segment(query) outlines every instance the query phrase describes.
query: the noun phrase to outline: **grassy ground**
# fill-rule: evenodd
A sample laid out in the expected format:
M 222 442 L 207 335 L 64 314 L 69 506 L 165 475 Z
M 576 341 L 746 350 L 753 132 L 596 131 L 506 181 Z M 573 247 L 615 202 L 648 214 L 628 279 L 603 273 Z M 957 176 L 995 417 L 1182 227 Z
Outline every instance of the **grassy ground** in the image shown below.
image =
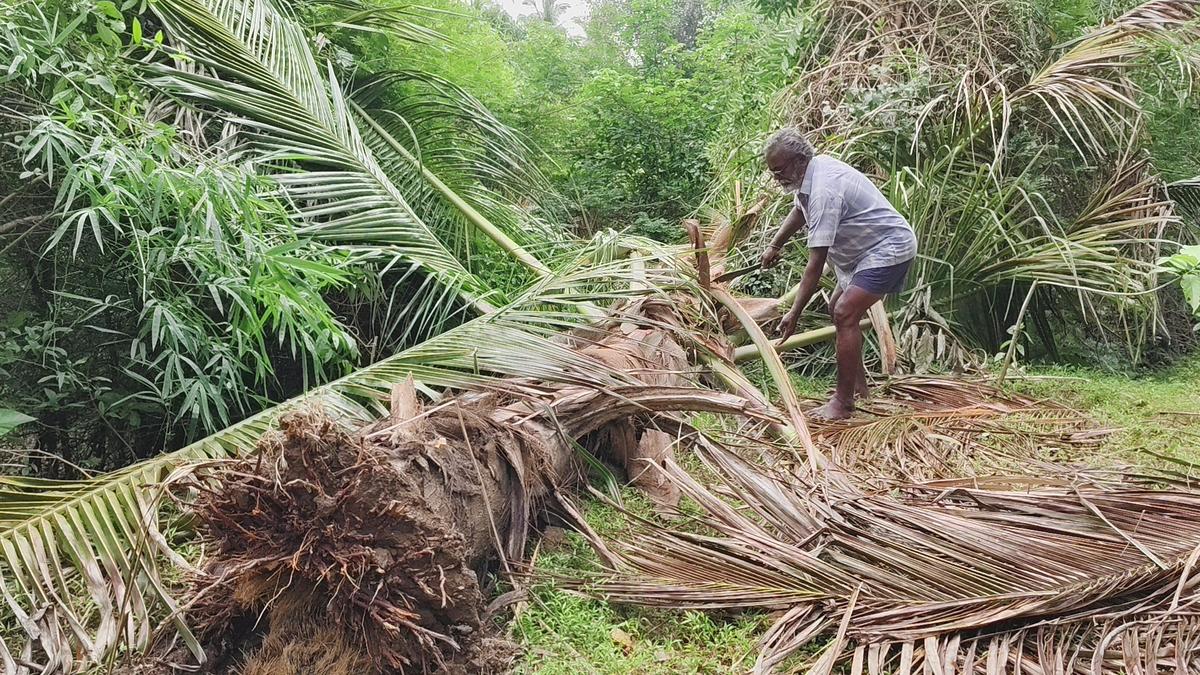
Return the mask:
M 524 660 L 516 672 L 552 675 L 639 673 L 644 674 L 690 673 L 722 674 L 746 671 L 755 662 L 757 637 L 769 626 L 768 618 L 760 614 L 716 618 L 699 612 L 663 612 L 617 607 L 545 585 L 536 589 L 528 606 L 520 609 L 513 625 L 514 636 L 525 648 Z M 534 564 L 543 573 L 572 576 L 597 569 L 597 558 L 581 537 L 568 532 L 558 542 L 540 547 Z M 596 500 L 585 505 L 584 514 L 590 525 L 604 536 L 617 535 L 627 526 L 619 511 Z M 622 490 L 621 497 L 625 507 L 638 512 L 650 513 L 649 505 L 631 490 Z
M 1032 375 L 1041 379 L 1016 380 L 1012 386 L 1024 393 L 1057 401 L 1086 412 L 1095 419 L 1118 430 L 1106 444 L 1106 450 L 1132 460 L 1153 463 L 1153 457 L 1145 455 L 1147 451 L 1190 461 L 1200 461 L 1200 355 L 1149 375 L 1135 376 L 1095 372 L 1084 369 L 1059 367 L 1035 370 Z
M 733 673 L 744 672 L 754 663 L 757 639 L 770 623 L 768 616 L 756 615 L 712 618 L 697 613 L 655 612 L 619 607 L 576 596 L 547 585 L 538 588 L 532 602 L 520 612 L 513 626 L 514 637 L 524 645 L 525 653 L 517 672 L 541 675 L 587 673 L 618 674 Z M 1079 368 L 1034 369 L 1008 385 L 1023 393 L 1072 406 L 1089 414 L 1099 425 L 1118 429 L 1098 452 L 1098 461 L 1120 460 L 1153 463 L 1160 461 L 1142 450 L 1200 463 L 1200 355 L 1190 360 L 1151 375 L 1136 376 L 1097 372 Z M 545 572 L 571 575 L 595 569 L 596 558 L 580 538 L 570 533 L 551 550 L 540 553 L 535 566 Z M 616 534 L 624 525 L 617 511 L 593 502 L 584 511 L 590 524 L 603 534 Z M 821 397 L 832 384 L 827 378 L 796 378 L 795 385 L 802 397 Z M 627 504 L 637 509 L 637 498 L 625 492 Z

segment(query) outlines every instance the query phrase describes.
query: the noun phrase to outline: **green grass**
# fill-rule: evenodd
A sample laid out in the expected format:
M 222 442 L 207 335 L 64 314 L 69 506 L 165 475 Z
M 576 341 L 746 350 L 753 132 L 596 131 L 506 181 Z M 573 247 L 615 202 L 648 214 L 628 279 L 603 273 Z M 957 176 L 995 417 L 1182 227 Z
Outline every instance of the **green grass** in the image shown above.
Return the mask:
M 1097 372 L 1075 367 L 1042 368 L 1033 370 L 1029 379 L 1015 380 L 1012 386 L 1020 392 L 1064 404 L 1085 412 L 1098 422 L 1118 430 L 1105 443 L 1105 450 L 1128 461 L 1151 464 L 1156 461 L 1145 450 L 1189 461 L 1200 461 L 1200 356 L 1195 356 L 1152 374 L 1134 375 Z
M 745 614 L 720 618 L 697 612 L 672 612 L 627 608 L 584 597 L 556 588 L 552 583 L 536 586 L 528 606 L 518 613 L 513 625 L 513 635 L 524 647 L 523 659 L 515 672 L 542 675 L 613 674 L 638 673 L 643 675 L 689 673 L 723 674 L 748 671 L 757 656 L 757 639 L 771 622 L 763 614 Z M 568 532 L 565 541 L 549 551 L 540 551 L 534 564 L 543 574 L 572 576 L 597 569 L 597 558 L 581 536 Z M 618 510 L 597 502 L 587 503 L 584 514 L 590 526 L 606 537 L 621 533 L 627 522 Z M 621 495 L 626 507 L 639 512 L 649 512 L 649 505 L 639 496 L 626 489 Z
M 770 624 L 769 617 L 759 614 L 714 617 L 694 612 L 645 611 L 583 598 L 546 584 L 536 588 L 531 602 L 513 623 L 513 634 L 526 650 L 517 673 L 548 675 L 587 673 L 618 674 L 734 673 L 747 671 L 757 656 L 757 640 Z M 1034 368 L 1007 385 L 1020 393 L 1065 404 L 1090 415 L 1099 425 L 1118 429 L 1096 452 L 1098 461 L 1128 461 L 1149 464 L 1159 461 L 1138 450 L 1142 449 L 1200 463 L 1200 359 L 1198 355 L 1167 369 L 1148 375 L 1113 374 L 1074 367 Z M 598 569 L 596 557 L 581 537 L 569 532 L 564 543 L 553 550 L 541 552 L 534 564 L 539 571 L 567 576 Z M 592 501 L 584 506 L 588 523 L 605 537 L 621 534 L 627 523 L 618 510 Z M 793 375 L 794 384 L 801 397 L 822 398 L 833 384 L 830 377 L 811 378 Z M 620 492 L 625 506 L 639 513 L 650 514 L 649 506 L 640 496 L 627 489 Z M 770 378 L 751 369 L 750 377 L 772 395 Z M 697 419 L 701 428 L 715 428 L 721 422 L 711 415 Z M 702 468 L 687 456 L 678 459 L 689 470 Z

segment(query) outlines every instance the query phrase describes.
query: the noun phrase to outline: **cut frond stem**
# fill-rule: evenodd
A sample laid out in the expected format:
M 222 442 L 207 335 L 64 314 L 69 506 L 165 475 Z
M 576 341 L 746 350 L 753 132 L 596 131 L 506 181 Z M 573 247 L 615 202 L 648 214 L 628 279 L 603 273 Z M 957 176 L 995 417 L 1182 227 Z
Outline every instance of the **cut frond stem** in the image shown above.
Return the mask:
M 832 325 L 794 335 L 782 342 L 771 344 L 770 348 L 777 354 L 821 343 L 833 339 L 836 335 L 836 327 Z M 763 357 L 763 353 L 758 346 L 753 344 L 740 347 L 734 350 L 734 363 L 742 363 Z M 872 326 L 870 319 L 863 319 L 859 324 L 861 328 L 866 329 Z

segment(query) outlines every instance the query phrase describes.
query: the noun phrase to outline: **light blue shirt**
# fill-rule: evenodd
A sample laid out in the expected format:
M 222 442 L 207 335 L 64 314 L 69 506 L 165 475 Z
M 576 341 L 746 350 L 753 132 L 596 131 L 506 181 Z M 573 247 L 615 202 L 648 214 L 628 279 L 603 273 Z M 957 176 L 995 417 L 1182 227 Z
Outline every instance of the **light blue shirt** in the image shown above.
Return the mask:
M 801 186 L 795 196 L 795 204 L 804 212 L 808 228 L 807 243 L 809 248 L 829 247 L 827 261 L 834 270 L 840 287 L 847 288 L 853 275 L 864 270 L 895 265 L 912 259 L 916 256 L 917 242 L 913 229 L 866 176 L 849 165 L 829 155 L 817 155 L 810 160 Z

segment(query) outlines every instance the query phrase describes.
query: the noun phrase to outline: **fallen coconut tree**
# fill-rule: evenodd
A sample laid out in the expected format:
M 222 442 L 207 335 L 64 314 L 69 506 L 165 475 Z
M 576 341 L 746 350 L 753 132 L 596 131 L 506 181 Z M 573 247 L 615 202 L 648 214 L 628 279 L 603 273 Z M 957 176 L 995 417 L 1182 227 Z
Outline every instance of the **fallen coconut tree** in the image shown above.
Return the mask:
M 811 671 L 825 674 L 843 662 L 854 672 L 1149 672 L 1200 668 L 1195 560 L 1200 540 L 1200 494 L 1167 474 L 1139 478 L 1116 472 L 1088 472 L 1046 459 L 1036 464 L 1039 476 L 993 476 L 969 462 L 994 462 L 1017 446 L 993 444 L 995 434 L 1068 449 L 1092 444 L 1097 436 L 1072 411 L 1002 394 L 979 384 L 931 380 L 898 381 L 868 420 L 816 426 L 811 443 L 791 440 L 789 414 L 747 397 L 686 385 L 689 362 L 710 351 L 677 343 L 683 316 L 665 299 L 635 301 L 595 339 L 584 337 L 575 349 L 612 365 L 640 364 L 642 384 L 609 387 L 511 380 L 424 406 L 410 385 L 394 389 L 390 414 L 352 433 L 315 414 L 295 413 L 263 441 L 260 454 L 223 470 L 198 504 L 202 532 L 214 548 L 193 610 L 208 644 L 233 657 L 233 672 L 499 672 L 512 654 L 489 633 L 482 580 L 520 560 L 537 509 L 580 478 L 578 441 L 638 472 L 637 461 L 649 460 L 656 476 L 702 507 L 710 534 L 643 523 L 644 536 L 615 544 L 586 531 L 611 573 L 562 582 L 619 602 L 707 610 L 775 609 L 783 615 L 765 636 L 757 671 L 770 672 L 804 646 L 825 644 Z M 940 479 L 925 484 L 880 480 L 870 465 L 896 466 L 894 457 L 848 461 L 851 447 L 873 450 L 893 443 L 902 452 L 924 442 L 926 452 L 913 458 Z M 746 452 L 692 431 L 668 414 L 680 410 L 714 411 L 752 423 L 738 433 Z M 644 428 L 655 424 L 689 443 L 718 479 L 713 487 L 695 481 Z M 915 437 L 910 425 L 935 418 L 946 438 Z M 826 457 L 841 457 L 871 482 L 842 473 Z M 807 448 L 818 462 L 790 460 Z M 979 477 L 950 480 L 968 470 Z
M 826 674 L 843 661 L 855 672 L 996 672 L 1105 672 L 1118 664 L 1147 672 L 1173 663 L 1186 672 L 1200 664 L 1194 581 L 1200 495 L 1164 473 L 1155 484 L 1116 472 L 1089 473 L 1049 459 L 1038 460 L 1037 478 L 993 476 L 977 465 L 1048 444 L 1067 449 L 1090 445 L 1103 430 L 1089 430 L 1073 412 L 960 381 L 898 381 L 870 419 L 808 427 L 790 392 L 779 409 L 748 383 L 715 366 L 733 353 L 720 337 L 700 331 L 694 320 L 723 308 L 745 318 L 718 287 L 617 305 L 613 318 L 570 334 L 571 350 L 639 381 L 617 386 L 510 378 L 424 406 L 410 385 L 394 390 L 388 415 L 351 434 L 313 414 L 288 417 L 254 457 L 225 470 L 198 505 L 202 531 L 214 546 L 195 613 L 208 643 L 240 657 L 236 672 L 360 672 L 496 672 L 509 653 L 489 636 L 481 580 L 521 559 L 536 509 L 580 478 L 580 445 L 625 465 L 669 509 L 679 493 L 703 507 L 710 534 L 674 530 L 644 521 L 645 535 L 627 542 L 606 542 L 583 527 L 611 572 L 565 583 L 615 601 L 710 610 L 774 609 L 783 615 L 765 636 L 757 670 L 769 673 L 805 645 L 826 643 L 812 671 Z M 737 433 L 746 452 L 692 430 L 669 414 L 684 410 L 717 412 L 750 422 Z M 923 464 L 924 484 L 881 479 L 871 465 L 903 466 L 894 455 L 853 457 L 853 453 L 890 447 Z M 719 482 L 704 486 L 676 465 L 669 450 L 675 436 L 693 446 Z M 699 375 L 723 373 L 733 394 L 708 389 Z M 741 327 L 758 343 L 762 331 L 749 321 Z M 994 443 L 993 436 L 1015 436 L 1016 444 Z M 782 371 L 768 349 L 769 370 Z
M 957 383 L 898 383 L 892 395 L 909 403 L 868 422 L 809 428 L 773 349 L 761 349 L 782 396 L 778 408 L 732 367 L 732 346 L 714 331 L 725 311 L 760 348 L 766 339 L 747 312 L 722 289 L 691 285 L 682 270 L 642 259 L 547 282 L 523 300 L 530 305 L 554 305 L 600 277 L 644 284 L 599 323 L 550 312 L 542 331 L 516 306 L 500 310 L 333 386 L 231 432 L 259 439 L 259 452 L 203 473 L 194 515 L 209 551 L 180 624 L 200 628 L 193 652 L 216 672 L 490 672 L 502 667 L 508 651 L 488 634 L 486 579 L 522 557 L 536 511 L 579 478 L 580 445 L 623 465 L 669 507 L 677 490 L 706 509 L 710 536 L 651 527 L 650 536 L 619 545 L 592 536 L 612 575 L 576 583 L 613 600 L 705 609 L 767 608 L 785 612 L 765 638 L 760 670 L 768 671 L 807 644 L 830 643 L 815 667 L 824 673 L 841 661 L 876 672 L 914 667 L 987 672 L 1011 663 L 1032 673 L 1117 664 L 1148 669 L 1176 662 L 1187 673 L 1197 653 L 1193 620 L 1197 494 L 1180 482 L 1160 491 L 1117 476 L 1094 479 L 1059 465 L 1053 480 L 951 479 L 967 452 L 950 452 L 931 485 L 862 482 L 853 472 L 871 473 L 871 463 L 850 461 L 856 447 L 877 451 L 889 437 L 906 453 L 921 436 L 910 425 L 939 418 L 939 434 L 956 419 L 974 426 L 957 437 L 972 452 L 1022 411 L 1043 411 L 1043 439 L 1076 422 L 1067 411 Z M 745 453 L 693 431 L 670 413 L 691 410 L 731 415 L 749 423 L 739 434 Z M 693 445 L 721 480 L 716 487 L 702 486 L 675 465 L 669 451 L 677 437 Z M 42 629 L 25 662 L 61 660 L 68 644 Z M 1076 427 L 1056 442 L 1089 442 L 1090 434 Z M 102 618 L 103 631 L 139 624 Z M 29 620 L 47 627 L 62 617 L 39 615 Z
M 562 368 L 549 377 L 508 377 L 424 405 L 411 379 L 391 389 L 387 415 L 352 431 L 311 406 L 278 417 L 279 429 L 264 436 L 255 455 L 201 474 L 193 509 L 200 538 L 211 549 L 204 569 L 198 573 L 188 615 L 204 646 L 192 653 L 213 668 L 246 673 L 496 671 L 507 652 L 493 641 L 484 622 L 486 599 L 481 583 L 492 565 L 504 572 L 523 557 L 530 527 L 542 505 L 580 480 L 581 450 L 616 463 L 665 511 L 677 506 L 679 489 L 653 468 L 671 460 L 676 438 L 694 432 L 672 413 L 681 411 L 732 414 L 759 425 L 767 436 L 809 448 L 806 468 L 831 470 L 812 443 L 793 393 L 785 391 L 786 412 L 779 410 L 732 366 L 732 345 L 704 326 L 736 325 L 765 347 L 765 336 L 740 304 L 724 291 L 703 285 L 712 274 L 696 229 L 699 288 L 686 283 L 668 292 L 654 282 L 682 277 L 675 266 L 646 269 L 653 259 L 617 263 L 609 271 L 627 270 L 646 296 L 612 304 L 604 320 L 582 323 L 553 341 L 561 352 L 547 362 Z M 503 330 L 504 312 L 496 312 L 472 331 L 477 339 L 516 336 Z M 722 382 L 735 393 L 713 390 L 703 382 Z M 769 354 L 775 374 L 783 373 L 777 356 Z M 573 290 L 579 281 L 566 278 L 558 285 Z
M 778 413 L 741 396 L 687 386 L 695 345 L 681 345 L 679 336 L 691 332 L 677 306 L 660 297 L 635 301 L 616 311 L 616 320 L 587 329 L 601 339 L 576 336 L 578 352 L 625 373 L 637 373 L 638 383 L 608 388 L 513 379 L 444 400 L 426 410 L 411 382 L 393 389 L 389 415 L 352 433 L 318 412 L 294 412 L 280 420 L 280 431 L 264 437 L 257 455 L 222 468 L 203 489 L 195 508 L 202 538 L 212 549 L 190 612 L 218 665 L 234 662 L 239 673 L 307 673 L 423 672 L 454 667 L 495 673 L 506 651 L 496 648 L 482 619 L 487 601 L 480 584 L 490 564 L 523 559 L 528 531 L 542 504 L 579 480 L 577 441 L 620 463 L 664 506 L 673 506 L 679 492 L 646 463 L 669 459 L 674 438 L 661 429 L 678 431 L 682 425 L 663 414 L 684 410 L 734 414 L 774 425 L 783 422 Z
M 542 336 L 508 321 L 520 309 L 506 308 L 363 373 L 350 386 L 336 385 L 271 417 L 281 428 L 259 440 L 259 453 L 203 474 L 194 514 L 209 551 L 185 617 L 202 640 L 192 651 L 218 672 L 493 672 L 512 653 L 488 634 L 486 579 L 521 558 L 537 510 L 580 477 L 580 445 L 623 465 L 668 508 L 679 491 L 705 508 L 713 536 L 659 529 L 629 545 L 593 540 L 613 574 L 580 585 L 615 600 L 675 607 L 783 610 L 784 617 L 765 637 L 760 669 L 766 672 L 805 645 L 834 638 L 818 666 L 824 672 L 845 658 L 874 672 L 929 663 L 979 669 L 1029 661 L 1044 673 L 1055 664 L 1111 663 L 1117 653 L 1150 654 L 1148 665 L 1174 657 L 1190 664 L 1191 553 L 1200 539 L 1188 526 L 1197 497 L 1182 487 L 1158 492 L 1109 480 L 1064 492 L 1069 479 L 1029 493 L 1030 481 L 945 481 L 892 494 L 893 483 L 867 486 L 828 457 L 864 473 L 871 467 L 848 461 L 858 432 L 868 450 L 886 433 L 911 448 L 911 432 L 886 432 L 895 410 L 870 423 L 829 425 L 810 431 L 780 363 L 747 311 L 720 288 L 659 282 L 688 276 L 670 265 L 654 268 L 642 260 L 556 281 L 530 294 L 527 303 L 553 304 L 595 277 L 623 276 L 644 285 L 640 299 L 617 302 L 599 323 L 564 316 L 551 320 Z M 934 383 L 896 385 L 894 394 L 910 401 L 908 418 L 974 419 L 978 435 L 998 432 L 997 420 L 1040 406 L 975 387 Z M 783 397 L 778 408 L 732 367 L 732 346 L 712 330 L 724 311 L 762 351 Z M 735 416 L 751 424 L 740 432 L 745 456 L 692 431 L 670 413 L 693 410 Z M 721 495 L 697 483 L 670 460 L 675 437 L 693 444 L 721 479 Z M 961 454 L 947 456 L 940 477 L 952 476 Z M 516 345 L 527 351 L 514 363 L 497 360 Z M 1077 628 L 1112 619 L 1103 636 Z M 1033 658 L 1027 642 L 1035 638 L 1049 650 Z M 745 502 L 753 516 L 728 506 L 728 497 Z M 430 386 L 467 391 L 440 397 Z M 1131 629 L 1150 616 L 1155 630 Z M 962 436 L 960 443 L 983 448 L 977 438 Z M 1066 411 L 1051 409 L 1044 417 L 1068 418 Z M 1021 562 L 1018 555 L 1035 549 L 1040 556 Z M 1059 441 L 1087 441 L 1086 432 Z M 555 337 L 552 326 L 574 327 Z M 1143 537 L 1141 519 L 1155 532 Z

